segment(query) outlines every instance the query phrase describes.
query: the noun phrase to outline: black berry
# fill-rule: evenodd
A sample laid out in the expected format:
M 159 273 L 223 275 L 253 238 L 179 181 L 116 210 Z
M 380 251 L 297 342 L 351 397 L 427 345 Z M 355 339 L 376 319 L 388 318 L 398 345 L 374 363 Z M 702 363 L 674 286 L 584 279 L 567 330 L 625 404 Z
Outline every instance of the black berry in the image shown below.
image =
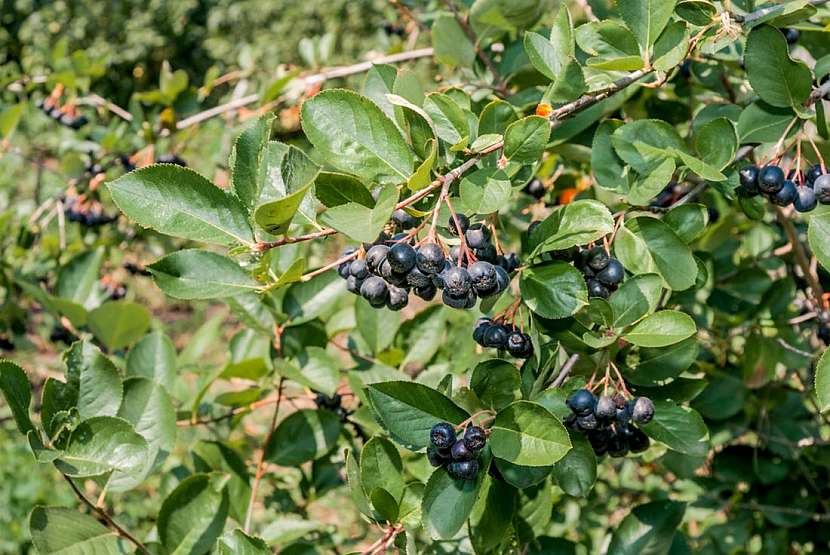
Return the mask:
M 648 424 L 652 419 L 655 412 L 655 408 L 651 400 L 646 397 L 639 397 L 635 400 L 631 414 L 632 420 L 638 424 Z
M 797 193 L 796 187 L 794 182 L 790 180 L 785 180 L 782 186 L 778 192 L 770 196 L 770 200 L 776 205 L 784 207 L 790 205 L 795 200 Z
M 435 274 L 441 271 L 444 267 L 445 257 L 441 247 L 435 243 L 426 243 L 418 249 L 416 257 L 417 268 L 426 274 Z
M 592 413 L 596 402 L 594 395 L 586 389 L 580 389 L 573 393 L 566 402 L 567 406 L 578 416 L 586 416 Z
M 384 306 L 387 300 L 389 291 L 386 283 L 382 278 L 375 276 L 371 276 L 363 282 L 360 288 L 360 293 L 372 306 L 377 307 Z
M 480 426 L 471 426 L 464 432 L 463 441 L 467 449 L 473 452 L 481 450 L 486 445 L 486 433 Z
M 596 274 L 596 279 L 604 285 L 608 287 L 613 287 L 622 282 L 625 276 L 624 266 L 617 260 L 612 258 L 609 261 L 606 267 Z
M 479 469 L 479 464 L 477 460 L 470 460 L 468 461 L 456 461 L 452 462 L 447 466 L 447 470 L 450 475 L 454 477 L 467 480 L 471 480 L 475 478 Z
M 416 264 L 416 252 L 412 246 L 404 242 L 399 242 L 392 246 L 389 251 L 386 258 L 394 272 L 399 273 L 405 273 L 410 271 Z
M 748 196 L 752 196 L 758 194 L 760 191 L 758 184 L 759 169 L 755 166 L 746 166 L 739 171 L 740 182 L 743 192 Z
M 768 165 L 760 170 L 758 177 L 758 186 L 761 191 L 769 195 L 776 194 L 784 186 L 785 176 L 783 171 L 780 167 L 772 165 Z
M 448 229 L 451 235 L 458 236 L 465 233 L 468 229 L 470 225 L 469 219 L 465 215 L 461 214 L 456 214 L 456 218 L 450 216 L 448 223 Z M 455 221 L 457 217 L 458 225 L 457 227 Z M 460 233 L 459 230 L 459 225 L 460 227 Z
M 455 443 L 456 435 L 453 425 L 447 422 L 441 422 L 435 425 L 434 425 L 430 432 L 430 441 L 433 446 L 440 449 L 449 449 Z
M 818 201 L 814 191 L 810 186 L 803 186 L 797 187 L 797 193 L 793 203 L 795 210 L 802 213 L 811 211 L 815 209 Z

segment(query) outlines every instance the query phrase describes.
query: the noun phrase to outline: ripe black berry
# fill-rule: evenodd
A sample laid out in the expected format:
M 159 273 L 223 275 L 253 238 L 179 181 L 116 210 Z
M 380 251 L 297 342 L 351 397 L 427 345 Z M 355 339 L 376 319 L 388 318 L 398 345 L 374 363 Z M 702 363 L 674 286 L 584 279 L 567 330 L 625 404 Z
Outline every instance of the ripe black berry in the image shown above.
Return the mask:
M 544 197 L 546 193 L 545 187 L 541 180 L 535 178 L 528 182 L 522 190 L 525 193 L 537 199 L 538 200 Z
M 510 278 L 507 272 L 504 268 L 500 266 L 496 266 L 495 270 L 498 287 L 498 293 L 506 290 L 510 283 Z
M 815 209 L 818 201 L 814 191 L 810 186 L 803 186 L 797 187 L 797 193 L 793 203 L 795 210 L 802 213 L 811 211 Z
M 613 399 L 608 396 L 601 396 L 597 401 L 594 411 L 595 416 L 599 419 L 609 421 L 615 419 L 617 408 Z
M 468 246 L 475 249 L 480 249 L 484 248 L 489 244 L 490 236 L 490 229 L 480 224 L 475 224 L 468 229 L 465 234 L 465 239 Z
M 758 187 L 762 192 L 770 195 L 775 194 L 784 186 L 785 176 L 783 171 L 780 167 L 772 165 L 768 165 L 760 170 L 758 177 Z
M 460 297 L 465 296 L 470 291 L 471 285 L 471 281 L 470 276 L 466 269 L 455 266 L 454 265 L 442 272 L 443 287 L 448 294 L 455 297 Z
M 456 442 L 456 434 L 453 425 L 447 422 L 441 422 L 435 425 L 434 425 L 430 432 L 430 440 L 432 445 L 440 449 L 449 449 Z
M 443 251 L 440 246 L 435 243 L 426 243 L 418 249 L 416 257 L 416 263 L 419 270 L 426 274 L 435 274 L 441 271 L 444 267 L 445 257 Z
M 594 430 L 598 428 L 599 424 L 596 418 L 593 413 L 589 413 L 586 415 L 577 417 L 577 425 L 579 429 L 586 430 Z
M 467 294 L 462 295 L 460 296 L 452 295 L 449 291 L 445 289 L 442 294 L 442 302 L 446 305 L 452 308 L 460 309 L 464 309 L 468 307 L 468 298 Z
M 375 276 L 371 276 L 365 280 L 361 286 L 360 293 L 372 306 L 376 307 L 385 306 L 389 293 L 387 284 L 382 278 Z
M 791 45 L 797 42 L 801 33 L 798 30 L 793 28 L 784 28 L 782 30 L 786 39 L 787 43 Z
M 596 279 L 604 285 L 608 287 L 613 287 L 622 282 L 625 276 L 624 266 L 617 260 L 612 258 L 609 261 L 606 267 L 596 274 Z
M 814 183 L 813 188 L 818 202 L 824 205 L 830 204 L 830 174 L 825 174 L 817 178 Z
M 474 327 L 473 333 L 473 337 L 476 342 L 484 347 L 484 336 L 486 332 L 492 324 L 492 319 L 485 317 L 478 319 Z
M 403 209 L 399 209 L 394 211 L 391 217 L 392 220 L 400 230 L 408 230 L 414 228 L 418 223 L 418 219 L 413 216 Z
M 473 459 L 475 457 L 475 453 L 469 449 L 464 441 L 457 441 L 453 445 L 450 452 L 451 454 L 451 458 L 455 461 L 464 461 Z
M 486 433 L 480 426 L 471 426 L 464 432 L 463 441 L 467 449 L 473 452 L 481 450 L 486 445 Z
M 491 263 L 483 261 L 478 261 L 469 266 L 468 272 L 473 290 L 480 296 L 484 297 L 492 295 L 496 293 L 498 289 L 498 284 L 496 272 L 496 268 Z
M 627 439 L 630 450 L 634 453 L 639 453 L 645 451 L 650 445 L 650 438 L 641 430 L 633 426 L 628 429 L 628 435 Z
M 360 290 L 362 286 L 364 280 L 359 279 L 353 276 L 349 276 L 346 280 L 346 287 L 348 292 L 355 294 L 360 294 Z
M 509 354 L 517 358 L 529 358 L 533 353 L 533 345 L 529 335 L 516 331 L 514 331 L 507 337 L 506 348 Z
M 447 470 L 450 475 L 454 477 L 467 480 L 471 480 L 475 478 L 479 469 L 479 464 L 477 460 L 470 460 L 468 461 L 456 461 L 452 462 L 447 466 Z
M 416 287 L 424 287 L 433 283 L 430 276 L 424 273 L 417 267 L 415 267 L 406 274 L 406 282 L 409 286 Z
M 758 184 L 759 169 L 755 166 L 746 166 L 739 171 L 740 182 L 743 192 L 748 196 L 752 196 L 756 195 L 760 192 Z
M 585 389 L 581 389 L 574 392 L 566 401 L 567 406 L 578 416 L 586 416 L 592 413 L 596 402 L 594 395 L 589 391 Z
M 784 207 L 790 205 L 795 200 L 797 193 L 796 187 L 794 182 L 790 180 L 785 180 L 780 190 L 776 193 L 770 196 L 770 200 L 776 205 Z
M 625 456 L 629 450 L 627 440 L 620 434 L 613 434 L 609 440 L 608 445 L 608 454 L 612 457 L 616 458 Z
M 495 263 L 498 259 L 498 254 L 496 249 L 494 245 L 489 243 L 483 248 L 479 248 L 473 249 L 475 255 L 477 259 L 488 262 Z
M 404 242 L 399 242 L 391 247 L 386 257 L 393 271 L 397 273 L 405 273 L 411 270 L 416 265 L 416 252 L 412 246 Z
M 388 297 L 386 301 L 386 305 L 390 310 L 397 311 L 408 305 L 408 293 L 405 289 L 392 285 L 388 285 Z
M 599 280 L 595 279 L 588 279 L 587 283 L 588 289 L 588 293 L 589 297 L 597 297 L 606 299 L 610 296 L 610 292 L 606 286 L 602 284 Z
M 358 279 L 366 279 L 369 275 L 369 271 L 365 260 L 357 259 L 351 262 L 349 270 L 350 271 L 350 275 Z
M 434 284 L 430 284 L 423 287 L 415 287 L 414 290 L 415 295 L 422 299 L 426 301 L 430 301 L 434 298 L 437 293 L 437 289 Z
M 491 348 L 502 349 L 505 347 L 508 339 L 508 330 L 503 325 L 497 324 L 492 324 L 483 334 L 484 346 Z
M 367 266 L 372 273 L 378 274 L 381 265 L 386 258 L 390 249 L 385 245 L 375 245 L 367 250 L 366 258 Z
M 810 185 L 814 185 L 813 184 L 822 174 L 821 164 L 817 164 L 813 166 L 806 172 L 805 177 L 806 183 Z
M 435 467 L 439 467 L 448 462 L 448 459 L 443 456 L 435 446 L 429 446 L 426 452 L 428 460 L 431 465 Z
M 453 216 L 450 216 L 448 223 L 448 229 L 451 235 L 457 236 L 461 234 L 466 233 L 470 225 L 469 219 L 464 215 L 460 213 L 456 215 L 458 222 L 458 226 L 456 226 L 455 219 Z M 460 225 L 460 233 L 459 231 L 459 227 Z
M 603 247 L 598 246 L 593 248 L 588 252 L 587 265 L 596 272 L 603 270 L 608 265 L 610 258 L 608 254 Z
M 654 416 L 655 408 L 651 400 L 646 397 L 638 397 L 635 401 L 631 412 L 631 416 L 634 422 L 638 424 L 646 424 L 650 422 Z

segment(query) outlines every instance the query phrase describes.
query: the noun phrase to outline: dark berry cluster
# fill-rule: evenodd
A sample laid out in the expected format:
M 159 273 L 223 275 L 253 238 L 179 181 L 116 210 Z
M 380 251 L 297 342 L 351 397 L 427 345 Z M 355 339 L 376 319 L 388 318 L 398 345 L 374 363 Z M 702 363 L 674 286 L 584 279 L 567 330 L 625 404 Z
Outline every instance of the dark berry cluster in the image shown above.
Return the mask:
M 80 115 L 72 108 L 67 108 L 59 106 L 57 102 L 54 102 L 50 97 L 45 100 L 38 100 L 36 106 L 48 116 L 63 125 L 72 129 L 77 130 L 86 125 L 89 121 L 87 117 L 81 114 Z
M 111 223 L 117 220 L 117 216 L 111 216 L 104 213 L 103 205 L 97 199 L 89 198 L 85 195 L 79 195 L 74 189 L 70 189 L 62 198 L 64 212 L 67 218 L 71 222 L 77 222 L 86 227 L 95 227 Z
M 529 335 L 516 328 L 514 324 L 508 325 L 498 319 L 494 320 L 485 316 L 476 322 L 473 333 L 474 340 L 483 347 L 497 349 L 501 351 L 506 351 L 513 357 L 525 359 L 530 358 L 534 352 L 533 344 Z
M 609 255 L 603 247 L 596 246 L 588 249 L 573 249 L 554 253 L 554 258 L 573 262 L 575 267 L 581 271 L 586 281 L 589 297 L 598 297 L 606 299 L 614 292 L 625 277 L 625 269 L 621 262 Z
M 127 292 L 126 285 L 120 281 L 109 275 L 105 275 L 100 278 L 100 283 L 104 291 L 104 295 L 111 300 L 118 300 L 124 298 Z
M 374 244 L 364 246 L 356 259 L 342 263 L 338 269 L 339 275 L 347 281 L 347 290 L 364 298 L 374 307 L 379 308 L 385 306 L 392 310 L 400 310 L 408 304 L 410 291 L 428 302 L 441 290 L 443 303 L 454 308 L 472 308 L 478 299 L 498 294 L 508 287 L 510 280 L 509 273 L 518 267 L 519 262 L 514 253 L 508 256 L 499 255 L 490 241 L 490 229 L 480 224 L 470 225 L 468 219 L 459 215 L 459 221 L 464 231 L 467 249 L 466 253 L 459 247 L 454 247 L 447 253 L 440 244 L 430 239 L 419 244 L 410 234 L 401 233 L 390 238 L 383 233 Z M 403 210 L 393 216 L 393 223 L 401 230 L 417 226 L 417 221 Z
M 626 401 L 622 395 L 596 397 L 592 392 L 586 389 L 580 389 L 575 392 L 565 401 L 572 413 L 563 421 L 568 428 L 585 433 L 593 449 L 598 456 L 608 454 L 614 457 L 622 457 L 630 452 L 638 453 L 646 450 L 650 444 L 649 437 L 634 424 L 646 424 L 652 420 L 655 410 L 650 398 L 642 397 Z
M 314 401 L 317 407 L 334 412 L 342 421 L 345 421 L 351 413 L 342 406 L 342 396 L 336 392 L 333 396 L 329 396 L 323 393 L 317 392 Z
M 546 195 L 547 191 L 545 186 L 541 180 L 537 178 L 535 178 L 530 181 L 523 187 L 522 192 L 536 199 L 536 200 L 540 200 Z
M 762 195 L 775 205 L 783 207 L 792 205 L 795 210 L 802 213 L 814 210 L 818 203 L 825 204 L 830 204 L 830 174 L 824 173 L 821 165 L 812 166 L 807 172 L 791 171 L 787 177 L 779 166 L 771 164 L 760 168 L 753 166 L 746 166 L 739 171 L 740 183 L 739 194 L 748 197 Z
M 427 456 L 431 465 L 437 467 L 445 467 L 450 475 L 456 478 L 471 480 L 475 478 L 479 470 L 478 454 L 486 444 L 487 434 L 485 430 L 478 426 L 469 426 L 465 430 L 461 439 L 457 438 L 455 426 L 447 422 L 442 422 L 435 425 L 430 432 L 430 445 L 427 449 Z

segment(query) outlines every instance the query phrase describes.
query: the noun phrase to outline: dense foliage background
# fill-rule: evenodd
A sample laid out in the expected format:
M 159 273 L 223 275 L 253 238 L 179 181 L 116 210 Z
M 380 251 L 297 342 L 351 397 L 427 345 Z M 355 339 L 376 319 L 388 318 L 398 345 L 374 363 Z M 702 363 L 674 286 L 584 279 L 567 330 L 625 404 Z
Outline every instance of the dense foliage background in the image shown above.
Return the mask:
M 37 2 L 4 0 L 0 18 L 0 350 L 0 553 L 554 553 L 823 553 L 829 551 L 830 359 L 822 356 L 830 337 L 830 211 L 817 175 L 827 174 L 830 10 L 824 1 L 773 2 L 688 0 L 264 1 Z M 508 276 L 497 292 L 454 298 L 445 282 L 402 289 L 410 275 L 381 274 L 410 295 L 400 311 L 372 307 L 357 275 L 372 243 L 401 244 L 438 244 L 457 267 L 488 259 Z M 568 396 L 583 387 L 624 400 L 653 399 L 654 418 L 637 425 L 649 447 L 624 449 L 569 419 Z M 488 429 L 472 480 L 429 465 L 430 429 L 440 421 Z M 525 351 L 490 348 L 474 331 L 480 317 L 492 317 L 531 342 Z M 742 167 L 780 165 L 799 200 L 753 189 Z M 625 280 L 606 289 L 579 249 L 620 261 Z M 460 213 L 489 238 L 479 249 L 453 231 Z

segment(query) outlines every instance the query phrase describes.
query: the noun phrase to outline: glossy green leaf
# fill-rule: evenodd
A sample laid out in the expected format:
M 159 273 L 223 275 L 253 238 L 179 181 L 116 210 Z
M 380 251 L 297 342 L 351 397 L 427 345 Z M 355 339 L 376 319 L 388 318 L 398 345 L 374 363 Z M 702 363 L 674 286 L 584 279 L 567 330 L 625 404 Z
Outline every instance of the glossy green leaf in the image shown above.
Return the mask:
M 669 288 L 678 291 L 686 289 L 695 284 L 698 268 L 690 249 L 672 230 L 668 225 L 657 219 L 648 217 L 638 217 L 626 221 L 620 228 L 614 246 L 614 252 L 628 270 L 638 274 L 647 273 L 658 273 Z
M 240 134 L 236 139 L 230 154 L 229 165 L 231 169 L 231 189 L 250 213 L 259 199 L 260 187 L 258 176 L 259 168 L 265 148 L 266 148 L 275 116 L 270 113 L 257 119 L 244 130 Z
M 617 6 L 622 17 L 628 27 L 632 31 L 641 47 L 647 51 L 655 43 L 672 16 L 676 2 L 676 0 L 619 0 Z
M 672 310 L 662 310 L 648 316 L 623 335 L 624 339 L 636 345 L 646 347 L 661 347 L 673 344 L 688 338 L 696 333 L 696 327 L 693 319 L 684 312 Z
M 530 466 L 546 466 L 554 463 L 563 457 L 572 447 L 567 431 L 559 419 L 541 405 L 528 401 L 517 401 L 499 412 L 491 429 L 490 446 L 494 456 L 515 464 Z
M 781 107 L 800 107 L 807 99 L 811 93 L 812 73 L 802 61 L 794 61 L 790 56 L 787 42 L 782 33 L 774 27 L 764 25 L 753 28 L 747 39 L 746 52 L 744 57 L 748 80 L 753 89 L 763 101 L 771 105 Z
M 476 170 L 463 178 L 460 184 L 460 193 L 465 209 L 473 213 L 486 214 L 496 212 L 509 202 L 512 191 L 510 179 L 504 171 L 493 167 L 488 167 Z
M 109 301 L 89 313 L 88 325 L 93 334 L 111 351 L 126 347 L 138 341 L 149 329 L 151 322 L 151 316 L 147 308 L 140 304 L 121 300 L 123 301 Z
M 432 39 L 432 45 L 435 51 L 435 57 L 442 63 L 454 67 L 471 67 L 477 56 L 473 46 L 457 21 L 451 14 L 440 14 L 434 21 L 430 35 Z
M 99 522 L 93 517 L 79 512 L 75 509 L 36 506 L 29 517 L 29 529 L 34 546 L 41 555 L 125 555 L 131 552 L 128 546 L 120 542 L 117 533 Z
M 539 225 L 535 228 L 528 241 L 534 256 L 550 251 L 567 249 L 574 246 L 583 245 L 596 240 L 613 231 L 614 222 L 610 212 L 607 207 L 598 201 L 585 199 L 573 202 L 557 208 Z
M 144 227 L 149 227 L 165 234 L 203 242 L 224 245 L 239 243 L 251 244 L 253 235 L 244 206 L 238 198 L 220 189 L 195 171 L 172 164 L 162 164 L 145 167 L 127 174 L 110 183 L 109 188 L 115 203 L 126 215 Z
M 661 500 L 634 507 L 618 526 L 613 535 L 608 549 L 610 553 L 625 555 L 647 555 L 667 554 L 672 544 L 676 531 L 682 520 L 686 507 L 684 503 L 666 500 Z
M 550 122 L 545 118 L 536 115 L 523 118 L 509 125 L 505 132 L 504 147 L 503 152 L 505 157 L 512 161 L 520 163 L 532 163 L 537 161 L 541 156 L 550 135 Z
M 169 337 L 160 331 L 154 331 L 139 340 L 128 352 L 126 362 L 126 368 L 127 376 L 145 377 L 165 387 L 171 394 L 174 390 L 176 375 L 176 352 L 175 347 Z
M 32 393 L 28 378 L 24 370 L 12 361 L 0 359 L 0 389 L 21 434 L 25 435 L 34 429 L 29 413 Z
M 360 454 L 360 481 L 366 495 L 371 497 L 371 493 L 377 488 L 381 488 L 390 494 L 396 502 L 403 497 L 404 486 L 403 465 L 399 452 L 394 444 L 382 437 L 374 436 L 363 447 Z
M 520 282 L 521 295 L 526 305 L 535 313 L 545 318 L 558 319 L 570 316 L 589 303 L 585 281 L 581 273 L 569 264 L 558 262 L 551 262 L 532 267 L 522 272 Z
M 569 495 L 576 497 L 585 497 L 591 490 L 596 480 L 597 474 L 597 459 L 591 446 L 583 434 L 575 434 L 571 437 L 572 447 L 565 456 L 555 463 L 553 469 L 553 476 L 558 486 Z
M 105 416 L 97 416 L 85 420 L 72 431 L 65 447 L 55 464 L 61 472 L 72 477 L 88 477 L 101 475 L 113 471 L 128 475 L 141 471 L 145 466 L 149 450 L 147 441 L 135 431 L 130 423 L 120 418 Z
M 434 471 L 426 485 L 424 492 L 421 510 L 424 527 L 431 537 L 438 539 L 450 539 L 460 531 L 470 514 L 479 495 L 487 473 L 483 471 L 479 472 L 474 480 L 464 480 L 451 477 L 442 467 Z
M 653 439 L 665 444 L 672 450 L 692 456 L 705 456 L 709 449 L 708 430 L 701 416 L 695 410 L 665 401 L 655 401 L 655 415 L 651 422 L 642 426 L 643 431 Z
M 819 360 L 816 366 L 815 381 L 815 391 L 822 411 L 830 410 L 830 355 L 825 351 Z
M 341 430 L 341 424 L 339 419 L 333 412 L 326 410 L 303 409 L 291 414 L 280 423 L 265 450 L 265 459 L 282 466 L 297 466 L 309 461 L 314 460 L 324 455 L 334 447 Z
M 168 552 L 185 555 L 201 555 L 211 550 L 223 532 L 229 504 L 228 495 L 225 485 L 226 479 L 222 474 L 193 474 L 181 482 L 165 499 L 159 512 L 157 524 L 159 539 Z
M 389 219 L 398 201 L 398 191 L 393 187 L 386 187 L 382 191 L 373 208 L 369 208 L 354 201 L 327 209 L 319 218 L 320 222 L 342 232 L 356 241 L 371 242 L 375 240 Z
M 217 555 L 270 555 L 273 551 L 261 538 L 246 535 L 242 530 L 237 529 L 224 535 L 217 541 L 216 550 Z

